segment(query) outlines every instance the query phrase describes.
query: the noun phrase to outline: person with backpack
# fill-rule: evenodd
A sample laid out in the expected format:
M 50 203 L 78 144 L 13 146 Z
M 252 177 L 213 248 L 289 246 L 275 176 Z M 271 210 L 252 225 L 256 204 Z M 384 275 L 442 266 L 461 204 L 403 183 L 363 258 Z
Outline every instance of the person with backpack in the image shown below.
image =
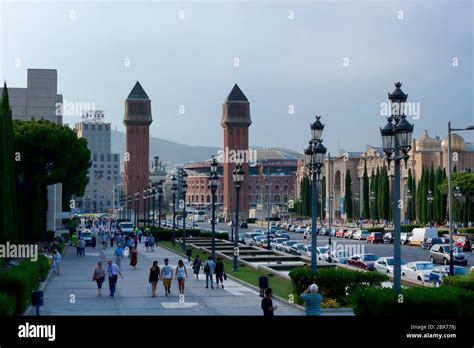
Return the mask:
M 152 297 L 156 297 L 156 290 L 157 284 L 159 280 L 160 274 L 160 268 L 158 265 L 158 261 L 154 261 L 151 268 L 150 267 L 149 280 L 150 285 L 151 283 Z
M 173 270 L 169 264 L 169 259 L 167 258 L 166 257 L 164 261 L 165 265 L 161 271 L 161 277 L 165 291 L 166 296 L 170 295 L 170 290 L 173 277 Z
M 201 266 L 201 260 L 198 255 L 197 254 L 191 266 L 193 269 L 193 273 L 195 274 L 196 280 L 199 280 L 199 274 Z
M 218 257 L 215 265 L 216 285 L 217 289 L 219 287 L 219 283 L 221 283 L 222 288 L 224 288 L 223 282 L 225 277 L 224 272 L 225 272 L 224 267 L 224 263 L 221 257 Z
M 211 256 L 209 256 L 207 261 L 205 263 L 204 268 L 204 272 L 206 275 L 206 288 L 208 288 L 209 284 L 209 279 L 210 281 L 212 290 L 213 288 L 214 290 L 213 283 L 213 276 L 215 268 L 215 262 L 213 261 Z

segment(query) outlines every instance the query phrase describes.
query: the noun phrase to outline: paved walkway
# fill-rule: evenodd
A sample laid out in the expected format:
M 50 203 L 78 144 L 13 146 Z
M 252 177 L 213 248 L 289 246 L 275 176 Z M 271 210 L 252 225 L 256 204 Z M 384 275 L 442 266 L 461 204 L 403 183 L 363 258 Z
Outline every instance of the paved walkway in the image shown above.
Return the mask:
M 40 310 L 41 315 L 255 315 L 259 316 L 263 314 L 260 308 L 261 297 L 254 289 L 229 279 L 225 283 L 225 288 L 205 289 L 205 277 L 202 273 L 197 281 L 189 268 L 190 263 L 179 255 L 162 247 L 156 247 L 154 252 L 147 252 L 141 242 L 139 249 L 137 269 L 133 269 L 129 264 L 129 258 L 125 257 L 122 261 L 122 272 L 124 279 L 119 278 L 114 299 L 109 297 L 107 277 L 103 285 L 102 297 L 97 297 L 97 290 L 96 283 L 92 281 L 92 275 L 96 265 L 99 260 L 105 261 L 112 258 L 113 249 L 109 247 L 104 250 L 88 247 L 84 257 L 76 256 L 76 249 L 69 247 L 61 263 L 61 275 L 51 275 L 44 289 L 44 305 Z M 164 295 L 163 285 L 161 281 L 157 284 L 157 297 L 153 298 L 147 292 L 148 273 L 153 261 L 158 260 L 160 267 L 164 264 L 164 258 L 168 258 L 174 270 L 179 259 L 183 259 L 188 270 L 189 279 L 186 280 L 184 302 L 180 303 L 179 299 L 177 281 L 173 281 L 170 297 Z M 278 306 L 277 315 L 304 315 L 301 310 L 275 299 L 274 304 Z M 28 313 L 34 316 L 34 308 Z

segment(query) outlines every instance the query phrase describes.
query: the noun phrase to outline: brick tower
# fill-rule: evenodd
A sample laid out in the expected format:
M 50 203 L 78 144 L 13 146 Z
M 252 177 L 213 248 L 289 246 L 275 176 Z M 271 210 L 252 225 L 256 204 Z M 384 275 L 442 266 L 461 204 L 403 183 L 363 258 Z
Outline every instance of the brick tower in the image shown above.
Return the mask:
M 245 180 L 240 190 L 239 215 L 242 219 L 247 218 L 249 210 L 248 199 L 248 183 L 249 167 L 248 158 L 249 142 L 248 129 L 251 124 L 250 109 L 248 100 L 236 83 L 223 104 L 223 109 L 221 125 L 224 129 L 224 154 L 235 152 L 246 153 L 242 159 L 244 160 L 243 167 L 245 174 Z M 232 180 L 232 174 L 236 164 L 233 160 L 234 156 L 230 155 L 223 158 L 224 205 L 224 217 L 231 218 L 234 213 L 236 191 L 235 186 Z
M 125 194 L 130 194 L 133 196 L 136 191 L 140 191 L 140 198 L 144 188 L 148 186 L 149 182 L 149 127 L 152 122 L 151 105 L 151 101 L 138 81 L 137 81 L 125 102 L 124 123 L 126 130 L 126 152 L 129 160 L 125 162 L 125 173 L 124 180 Z M 143 200 L 139 201 L 139 211 L 143 212 Z M 134 201 L 127 208 L 133 210 Z

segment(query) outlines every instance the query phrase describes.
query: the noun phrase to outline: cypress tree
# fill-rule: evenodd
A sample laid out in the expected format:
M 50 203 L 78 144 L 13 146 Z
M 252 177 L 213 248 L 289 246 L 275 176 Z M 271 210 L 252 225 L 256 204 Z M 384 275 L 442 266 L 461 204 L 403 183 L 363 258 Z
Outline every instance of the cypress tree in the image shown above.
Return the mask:
M 373 220 L 377 219 L 376 201 L 375 192 L 376 194 L 376 179 L 375 174 L 373 168 L 371 173 L 370 180 L 370 191 L 369 195 L 370 203 L 370 218 Z M 373 198 L 374 196 L 375 200 L 373 200 L 372 196 Z
M 411 207 L 411 203 L 412 199 L 407 199 L 407 205 L 405 215 L 407 220 L 411 221 L 413 218 Z M 413 197 L 412 185 L 413 187 L 413 179 L 411 169 L 410 167 L 408 170 L 408 172 L 407 187 Z
M 325 211 L 326 203 L 326 178 L 324 175 L 321 181 L 321 208 L 320 206 L 321 212 L 321 216 L 323 220 L 326 218 L 326 209 Z
M 345 183 L 345 193 L 344 202 L 346 213 L 346 217 L 347 219 L 352 220 L 353 216 L 353 212 L 351 186 L 352 183 L 351 180 L 350 170 L 348 169 L 346 170 Z
M 9 102 L 8 88 L 5 81 L 2 93 L 2 98 L 0 108 L 0 159 L 1 163 L 0 168 L 0 242 L 10 242 L 15 243 L 20 241 L 20 237 L 17 233 L 17 226 L 19 222 L 17 216 L 18 209 L 16 191 L 16 184 L 14 151 L 14 140 L 12 114 Z
M 367 171 L 367 164 L 365 160 L 364 164 L 363 183 L 363 190 L 362 201 L 363 207 L 362 212 L 363 218 L 370 218 L 369 197 L 369 181 Z

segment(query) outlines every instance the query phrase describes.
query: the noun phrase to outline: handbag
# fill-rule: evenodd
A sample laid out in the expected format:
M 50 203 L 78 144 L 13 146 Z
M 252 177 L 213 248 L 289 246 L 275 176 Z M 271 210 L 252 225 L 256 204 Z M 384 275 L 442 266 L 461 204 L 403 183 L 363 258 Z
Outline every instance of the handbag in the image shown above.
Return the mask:
M 227 281 L 227 276 L 225 272 L 223 275 L 224 280 Z
M 150 293 L 151 295 L 152 291 L 151 283 L 148 283 L 147 286 L 147 291 L 149 295 Z

